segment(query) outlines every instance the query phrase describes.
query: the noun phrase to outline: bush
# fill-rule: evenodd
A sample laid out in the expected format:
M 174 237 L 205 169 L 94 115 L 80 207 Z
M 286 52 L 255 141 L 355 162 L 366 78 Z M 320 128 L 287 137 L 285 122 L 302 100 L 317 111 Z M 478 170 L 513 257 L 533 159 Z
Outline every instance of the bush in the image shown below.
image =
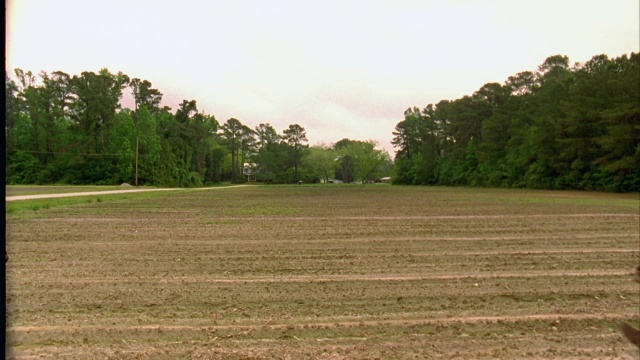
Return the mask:
M 33 184 L 37 182 L 43 169 L 43 167 L 37 158 L 31 154 L 22 151 L 18 151 L 9 157 L 7 180 L 9 184 Z

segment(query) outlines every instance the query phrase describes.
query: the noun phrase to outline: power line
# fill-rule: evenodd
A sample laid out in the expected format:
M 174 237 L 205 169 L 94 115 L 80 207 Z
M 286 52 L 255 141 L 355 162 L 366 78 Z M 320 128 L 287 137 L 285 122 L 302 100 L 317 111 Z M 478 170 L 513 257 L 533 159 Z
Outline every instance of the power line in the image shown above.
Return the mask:
M 122 154 L 99 154 L 83 153 L 63 152 L 55 152 L 39 151 L 23 150 L 17 149 L 13 149 L 9 151 L 19 151 L 28 153 L 49 154 L 53 154 L 72 155 L 76 155 L 97 156 L 122 156 Z

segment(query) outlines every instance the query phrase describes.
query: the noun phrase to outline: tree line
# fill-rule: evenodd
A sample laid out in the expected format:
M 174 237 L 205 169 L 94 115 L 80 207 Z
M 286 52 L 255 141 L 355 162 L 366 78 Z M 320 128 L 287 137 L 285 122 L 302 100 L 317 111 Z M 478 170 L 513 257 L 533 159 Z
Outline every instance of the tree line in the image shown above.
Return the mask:
M 202 186 L 225 181 L 238 182 L 250 180 L 278 183 L 329 181 L 333 177 L 346 182 L 367 181 L 391 174 L 391 161 L 387 153 L 376 148 L 376 142 L 344 139 L 332 145 L 309 146 L 304 127 L 294 123 L 279 133 L 267 122 L 251 128 L 233 117 L 221 124 L 214 117 L 199 110 L 195 100 L 184 100 L 173 113 L 168 106 L 161 106 L 163 94 L 148 81 L 103 69 L 98 72 L 87 71 L 72 76 L 61 71 L 51 73 L 41 72 L 36 76 L 32 72 L 15 69 L 15 81 L 5 74 L 6 92 L 5 129 L 6 184 L 119 184 L 123 182 L 157 186 L 180 187 Z M 133 109 L 121 107 L 121 99 L 125 90 L 132 91 L 134 103 Z M 250 164 L 251 176 L 246 178 L 242 171 L 245 164 Z
M 395 126 L 393 143 L 397 150 L 394 167 L 394 183 L 407 184 L 451 185 L 551 189 L 571 189 L 634 192 L 640 191 L 640 56 L 635 53 L 614 58 L 599 54 L 586 62 L 569 66 L 569 57 L 558 55 L 549 57 L 534 71 L 525 71 L 509 77 L 504 84 L 488 83 L 471 95 L 454 100 L 444 100 L 421 109 L 414 107 L 405 110 L 404 119 Z

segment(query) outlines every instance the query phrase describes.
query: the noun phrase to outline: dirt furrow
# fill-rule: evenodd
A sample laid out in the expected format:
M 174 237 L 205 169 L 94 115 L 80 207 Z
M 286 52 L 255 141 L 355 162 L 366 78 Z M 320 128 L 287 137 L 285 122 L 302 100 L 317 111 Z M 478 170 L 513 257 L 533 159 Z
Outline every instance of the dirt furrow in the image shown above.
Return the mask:
M 247 278 L 219 279 L 186 277 L 177 277 L 153 279 L 136 278 L 138 279 L 106 278 L 56 279 L 39 279 L 38 282 L 45 283 L 57 282 L 72 283 L 300 283 L 307 282 L 312 283 L 335 282 L 374 281 L 378 282 L 393 281 L 449 280 L 470 279 L 515 278 L 560 277 L 585 277 L 608 276 L 629 276 L 631 272 L 621 271 L 600 271 L 578 272 L 546 271 L 534 271 L 523 273 L 505 273 L 469 274 L 445 275 L 394 276 L 360 276 L 340 275 L 319 277 L 315 276 L 280 277 L 264 278 Z
M 15 326 L 8 328 L 8 332 L 35 332 L 58 331 L 70 332 L 88 330 L 148 331 L 153 330 L 171 331 L 192 330 L 231 330 L 236 329 L 240 330 L 259 329 L 278 329 L 295 327 L 296 328 L 316 327 L 327 328 L 363 326 L 382 326 L 386 325 L 401 326 L 460 323 L 480 323 L 515 322 L 549 320 L 617 320 L 638 317 L 638 313 L 627 313 L 568 314 L 541 314 L 506 316 L 455 317 L 446 317 L 427 319 L 389 319 L 354 321 L 342 321 L 338 320 L 330 322 L 313 323 L 275 324 L 215 325 L 164 325 L 160 324 L 152 325 L 72 325 Z

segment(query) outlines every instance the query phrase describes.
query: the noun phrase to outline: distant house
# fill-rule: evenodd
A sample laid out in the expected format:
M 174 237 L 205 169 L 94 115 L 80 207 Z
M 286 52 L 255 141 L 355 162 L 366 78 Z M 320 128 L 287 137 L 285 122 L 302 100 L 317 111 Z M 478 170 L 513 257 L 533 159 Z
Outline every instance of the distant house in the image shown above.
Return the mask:
M 343 181 L 337 179 L 331 178 L 330 179 L 329 177 L 328 182 L 325 181 L 325 179 L 320 179 L 320 183 L 339 183 L 343 183 Z
M 379 181 L 381 183 L 390 183 L 391 181 L 391 177 L 382 177 L 384 178 L 380 178 Z
M 244 162 L 242 171 L 244 176 L 247 176 L 247 181 L 256 181 L 255 174 L 259 173 L 258 172 L 256 164 L 250 163 L 245 163 Z

